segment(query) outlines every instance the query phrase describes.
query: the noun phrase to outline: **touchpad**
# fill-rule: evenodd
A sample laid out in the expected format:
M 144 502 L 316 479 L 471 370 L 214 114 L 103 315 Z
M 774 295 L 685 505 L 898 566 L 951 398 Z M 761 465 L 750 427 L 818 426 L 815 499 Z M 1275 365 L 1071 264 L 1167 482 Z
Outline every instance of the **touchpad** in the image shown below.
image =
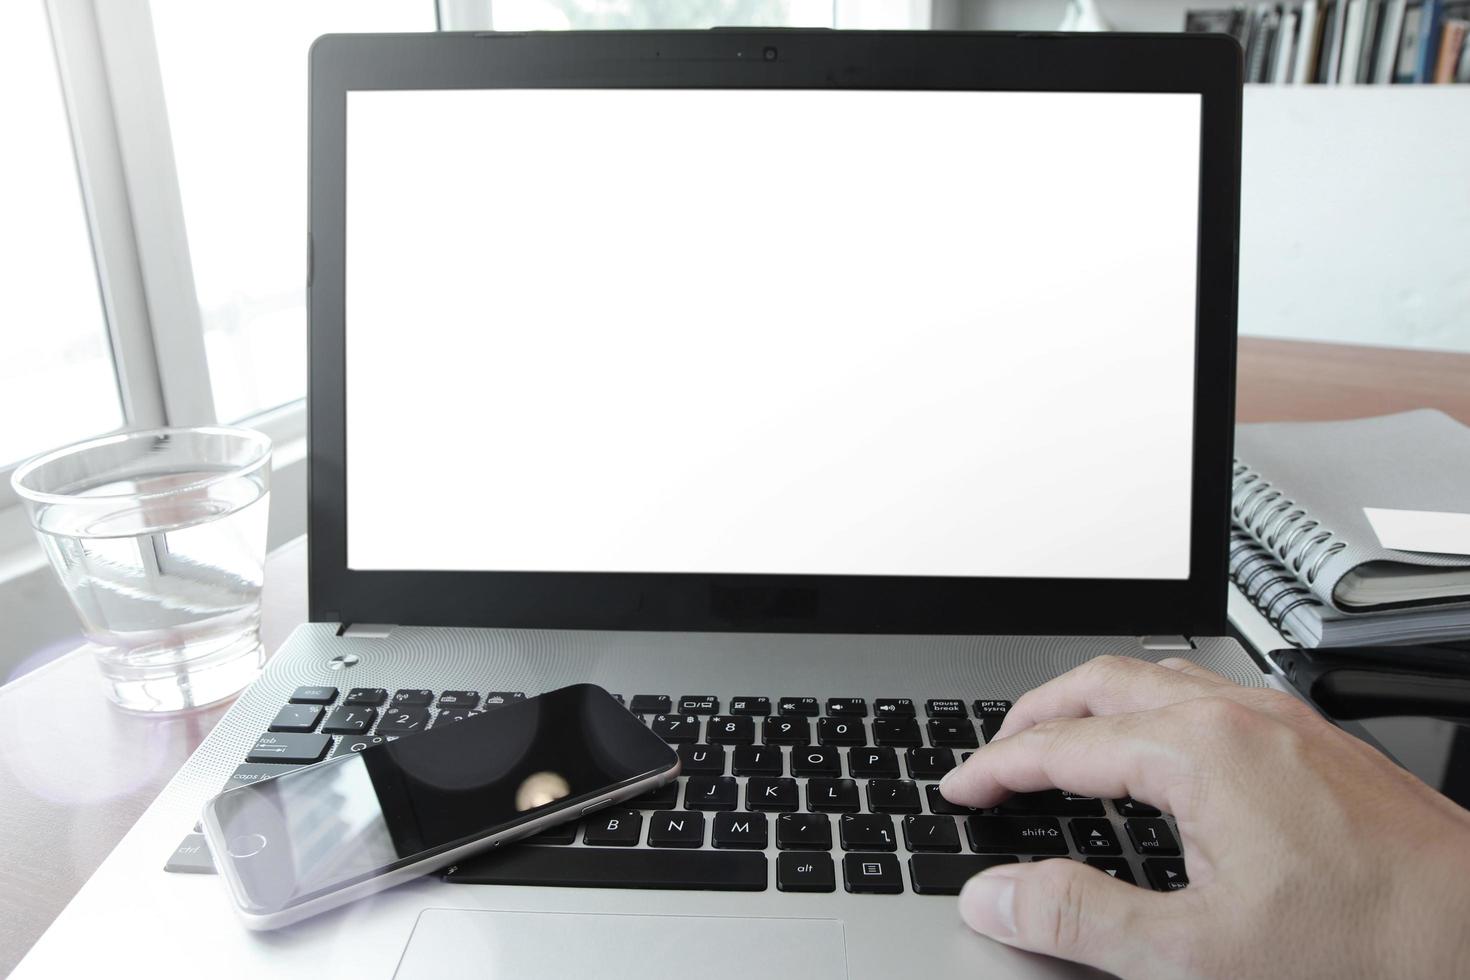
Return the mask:
M 687 972 L 704 980 L 750 980 L 752 972 L 751 950 L 758 950 L 761 964 L 780 963 L 780 974 L 810 980 L 842 980 L 847 976 L 843 924 L 837 920 L 815 919 L 526 912 L 486 910 L 428 909 L 421 913 L 395 975 L 400 980 L 437 980 L 465 974 L 467 964 L 474 975 L 495 978 L 554 976 L 639 980 L 668 971 Z

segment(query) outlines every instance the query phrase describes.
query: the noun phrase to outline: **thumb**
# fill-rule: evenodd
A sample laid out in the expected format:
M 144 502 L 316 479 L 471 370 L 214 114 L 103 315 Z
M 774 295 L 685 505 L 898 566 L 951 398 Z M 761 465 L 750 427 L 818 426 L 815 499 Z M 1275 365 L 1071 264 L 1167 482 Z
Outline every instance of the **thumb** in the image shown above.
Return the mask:
M 1154 924 L 1163 921 L 1156 903 L 1164 897 L 1115 879 L 1098 869 L 1066 858 L 1033 863 L 997 865 L 969 879 L 958 898 L 961 917 L 973 930 L 1005 944 L 1086 964 L 1114 973 L 1137 971 L 1141 962 L 1148 962 Z

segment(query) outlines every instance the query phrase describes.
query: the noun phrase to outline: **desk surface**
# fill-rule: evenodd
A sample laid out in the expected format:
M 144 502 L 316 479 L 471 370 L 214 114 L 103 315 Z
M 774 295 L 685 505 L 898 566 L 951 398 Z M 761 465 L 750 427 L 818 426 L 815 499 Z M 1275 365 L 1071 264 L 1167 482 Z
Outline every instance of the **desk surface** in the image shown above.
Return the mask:
M 79 649 L 0 688 L 0 936 L 0 976 L 9 972 L 156 796 L 224 712 L 223 705 L 181 717 L 159 719 L 122 713 L 103 698 L 89 651 Z M 1470 425 L 1470 355 L 1369 348 L 1247 338 L 1241 340 L 1237 415 L 1241 421 L 1348 418 L 1429 406 L 1438 407 Z M 267 564 L 261 635 L 272 652 L 306 616 L 304 538 L 273 553 Z

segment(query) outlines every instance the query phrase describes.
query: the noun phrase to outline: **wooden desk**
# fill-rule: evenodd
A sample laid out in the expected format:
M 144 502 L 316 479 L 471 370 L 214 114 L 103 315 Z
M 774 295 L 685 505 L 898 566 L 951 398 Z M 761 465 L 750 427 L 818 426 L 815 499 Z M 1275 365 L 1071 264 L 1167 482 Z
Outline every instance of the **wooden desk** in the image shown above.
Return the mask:
M 90 653 L 78 650 L 0 689 L 0 976 L 9 972 L 161 790 L 226 709 L 221 705 L 184 717 L 158 719 L 128 715 L 113 708 L 101 695 Z M 1239 420 L 1349 418 L 1433 405 L 1470 424 L 1470 356 L 1245 338 L 1240 344 Z M 262 632 L 268 650 L 274 651 L 296 625 L 305 621 L 305 541 L 300 539 L 275 552 L 268 561 Z

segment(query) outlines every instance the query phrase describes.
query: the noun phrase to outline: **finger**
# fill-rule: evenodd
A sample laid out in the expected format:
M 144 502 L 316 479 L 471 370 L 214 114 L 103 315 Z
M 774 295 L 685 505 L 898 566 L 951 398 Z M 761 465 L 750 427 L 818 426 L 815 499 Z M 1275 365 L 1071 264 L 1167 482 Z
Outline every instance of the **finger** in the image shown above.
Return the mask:
M 1057 788 L 1084 795 L 1113 798 L 1131 796 L 1188 820 L 1191 801 L 1175 800 L 1179 786 L 1200 769 L 1200 731 L 1208 731 L 1212 716 L 1202 700 L 1144 712 L 1052 721 L 988 743 L 943 777 L 939 791 L 950 802 L 975 807 L 995 806 L 1012 793 Z
M 1075 718 L 1143 711 L 1195 698 L 1246 690 L 1230 683 L 1212 683 L 1194 676 L 1131 657 L 1106 656 L 1096 658 L 1034 689 L 1021 697 L 1007 714 L 995 738 L 1003 739 L 1042 721 L 1060 718 Z
M 1159 666 L 1197 678 L 1202 681 L 1220 684 L 1234 684 L 1229 679 L 1205 667 L 1185 658 L 1179 657 L 1169 657 L 1157 662 Z
M 1156 953 L 1160 903 L 1176 896 L 1163 896 L 1115 879 L 1097 869 L 1067 858 L 1036 863 L 999 865 L 973 877 L 960 892 L 959 907 L 961 918 L 975 931 L 1008 945 L 1082 963 L 1113 973 L 1135 973 L 1142 964 L 1158 961 Z

